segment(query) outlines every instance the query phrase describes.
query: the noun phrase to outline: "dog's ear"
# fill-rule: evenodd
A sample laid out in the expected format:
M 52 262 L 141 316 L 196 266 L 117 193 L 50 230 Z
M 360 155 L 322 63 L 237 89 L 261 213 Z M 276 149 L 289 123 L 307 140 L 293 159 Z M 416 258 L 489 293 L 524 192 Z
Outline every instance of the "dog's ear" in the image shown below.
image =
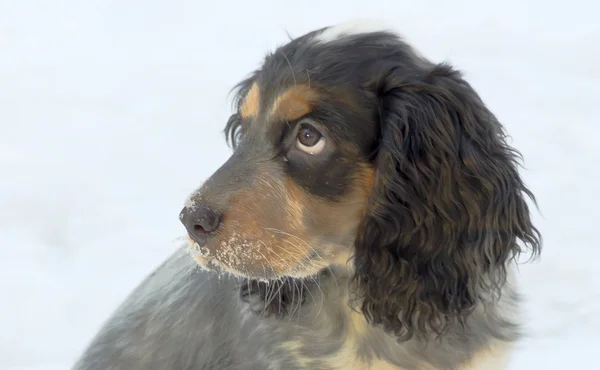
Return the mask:
M 530 219 L 530 213 L 525 197 L 535 200 L 519 176 L 517 165 L 520 154 L 506 143 L 503 128 L 469 84 L 448 65 L 435 65 L 419 76 L 393 71 L 376 83 L 380 101 L 379 144 L 374 160 L 375 178 L 367 212 L 357 236 L 356 245 L 354 282 L 362 301 L 362 311 L 371 323 L 378 324 L 404 339 L 430 331 L 441 334 L 454 322 L 462 323 L 484 293 L 488 296 L 500 287 L 506 277 L 506 262 L 529 246 L 536 255 L 540 247 L 540 236 Z

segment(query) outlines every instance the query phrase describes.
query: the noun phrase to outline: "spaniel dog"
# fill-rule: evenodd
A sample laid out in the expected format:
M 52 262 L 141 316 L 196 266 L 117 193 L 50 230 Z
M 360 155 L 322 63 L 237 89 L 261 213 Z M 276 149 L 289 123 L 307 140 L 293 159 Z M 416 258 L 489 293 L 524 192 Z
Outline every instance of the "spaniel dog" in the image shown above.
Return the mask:
M 531 220 L 527 198 L 536 201 L 518 173 L 519 153 L 507 143 L 503 127 L 460 73 L 449 64 L 429 62 L 389 28 L 340 25 L 316 30 L 290 41 L 266 56 L 262 65 L 237 86 L 236 108 L 224 128 L 233 155 L 189 198 L 179 216 L 190 238 L 182 248 L 144 280 L 105 324 L 73 368 L 78 370 L 205 369 L 241 370 L 484 369 L 504 369 L 521 333 L 518 293 L 513 268 L 521 251 L 538 256 L 542 238 Z

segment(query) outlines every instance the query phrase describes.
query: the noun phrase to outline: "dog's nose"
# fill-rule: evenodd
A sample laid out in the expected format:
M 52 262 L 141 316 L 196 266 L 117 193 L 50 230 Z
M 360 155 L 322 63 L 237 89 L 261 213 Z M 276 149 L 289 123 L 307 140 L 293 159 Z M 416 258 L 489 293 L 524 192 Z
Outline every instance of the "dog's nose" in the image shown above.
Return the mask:
M 180 219 L 190 235 L 195 241 L 200 241 L 206 238 L 211 233 L 217 230 L 222 220 L 222 213 L 212 207 L 201 205 L 197 206 L 189 207 L 184 207 L 180 214 Z

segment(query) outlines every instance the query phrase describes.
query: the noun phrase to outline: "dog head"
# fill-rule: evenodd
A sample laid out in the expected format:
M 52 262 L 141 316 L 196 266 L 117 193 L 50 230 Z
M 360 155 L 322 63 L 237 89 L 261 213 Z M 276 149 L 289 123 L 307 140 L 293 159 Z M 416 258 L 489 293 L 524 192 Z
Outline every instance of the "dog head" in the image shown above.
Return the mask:
M 528 246 L 537 254 L 540 236 L 532 224 L 525 197 L 532 197 L 517 170 L 518 153 L 507 144 L 502 126 L 459 72 L 446 64 L 435 64 L 422 57 L 395 33 L 385 30 L 355 30 L 331 26 L 296 38 L 266 56 L 262 67 L 237 86 L 236 109 L 224 129 L 233 149 L 233 155 L 189 199 L 180 216 L 192 241 L 194 258 L 207 269 L 215 267 L 250 279 L 267 280 L 310 277 L 333 265 L 345 265 L 351 272 L 363 314 L 374 324 L 380 324 L 397 335 L 410 335 L 424 327 L 440 332 L 451 319 L 463 317 L 474 307 L 481 289 L 490 289 L 504 281 L 506 262 Z

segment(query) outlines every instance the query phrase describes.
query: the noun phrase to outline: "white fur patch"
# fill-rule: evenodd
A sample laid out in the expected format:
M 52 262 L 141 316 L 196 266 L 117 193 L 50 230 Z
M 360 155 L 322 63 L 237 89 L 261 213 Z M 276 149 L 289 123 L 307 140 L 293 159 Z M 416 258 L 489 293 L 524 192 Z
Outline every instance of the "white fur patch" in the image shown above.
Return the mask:
M 315 41 L 325 43 L 335 41 L 341 38 L 349 36 L 377 32 L 387 32 L 398 33 L 389 24 L 381 20 L 369 19 L 357 19 L 332 26 L 326 29 L 315 37 Z

